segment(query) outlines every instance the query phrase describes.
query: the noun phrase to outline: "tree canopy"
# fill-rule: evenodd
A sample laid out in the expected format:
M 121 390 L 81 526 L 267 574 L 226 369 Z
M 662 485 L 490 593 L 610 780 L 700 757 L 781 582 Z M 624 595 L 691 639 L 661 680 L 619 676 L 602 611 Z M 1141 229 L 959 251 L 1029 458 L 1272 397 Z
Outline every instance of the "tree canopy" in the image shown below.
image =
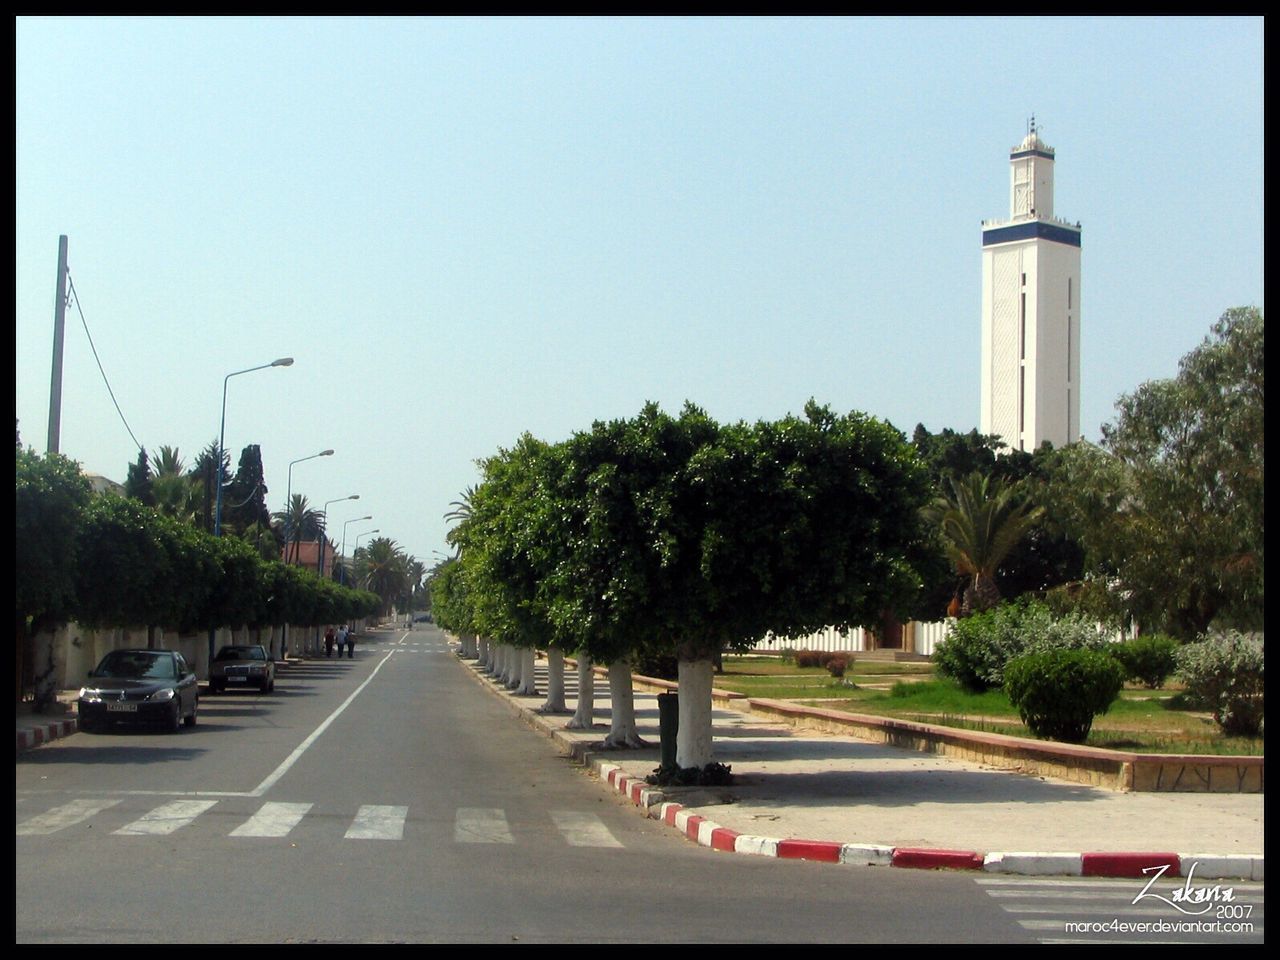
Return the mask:
M 1255 630 L 1263 623 L 1263 494 L 1264 459 L 1263 394 L 1264 330 L 1262 311 L 1249 307 L 1226 310 L 1201 345 L 1182 358 L 1176 377 L 1146 383 L 1118 400 L 1116 421 L 1103 427 L 1102 446 L 1081 443 L 1059 453 L 1052 498 L 1064 520 L 1085 549 L 1094 592 L 1146 630 L 1160 630 L 1188 640 L 1215 625 Z

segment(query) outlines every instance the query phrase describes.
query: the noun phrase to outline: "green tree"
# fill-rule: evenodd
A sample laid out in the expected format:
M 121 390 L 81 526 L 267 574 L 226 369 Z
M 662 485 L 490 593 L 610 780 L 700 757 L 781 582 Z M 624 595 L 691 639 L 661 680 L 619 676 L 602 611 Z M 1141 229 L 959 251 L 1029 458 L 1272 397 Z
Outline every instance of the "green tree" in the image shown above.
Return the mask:
M 384 615 L 388 613 L 397 600 L 405 596 L 408 583 L 407 558 L 392 539 L 380 537 L 371 541 L 364 549 L 360 580 L 361 586 L 381 599 L 380 612 Z
M 155 506 L 155 499 L 152 484 L 153 475 L 145 448 L 140 448 L 138 458 L 128 469 L 125 485 L 125 495 L 151 507 Z
M 1001 596 L 995 577 L 998 568 L 1039 519 L 1044 510 L 1019 501 L 1017 488 L 978 473 L 973 473 L 962 479 L 950 479 L 950 496 L 935 500 L 925 511 L 925 518 L 939 529 L 945 550 L 957 573 L 967 579 L 961 606 L 961 615 L 988 609 L 1000 602 Z
M 17 646 L 16 676 L 20 698 L 26 658 L 31 657 L 36 665 L 37 710 L 44 710 L 53 702 L 51 648 L 36 650 L 35 636 L 47 638 L 47 630 L 70 619 L 75 608 L 75 585 L 82 516 L 91 499 L 90 486 L 74 461 L 53 452 L 42 457 L 30 450 L 16 450 L 15 567 Z
M 270 526 L 271 515 L 266 505 L 267 488 L 259 444 L 250 444 L 243 448 L 235 476 L 231 479 L 224 493 L 224 506 L 223 525 L 225 530 L 228 526 L 237 531 L 246 530 L 255 524 Z
M 215 438 L 200 453 L 193 464 L 189 475 L 199 492 L 199 505 L 198 524 L 203 531 L 213 533 L 216 507 L 217 490 L 220 483 L 224 485 L 224 490 L 229 477 L 229 454 L 224 450 L 219 458 L 219 441 Z
M 163 445 L 158 454 L 152 456 L 153 477 L 151 483 L 154 506 L 165 515 L 187 523 L 198 523 L 200 512 L 200 491 L 192 477 L 184 472 L 185 467 L 177 448 Z
M 286 544 L 288 551 L 288 562 L 297 564 L 300 553 L 300 543 L 304 540 L 318 542 L 324 533 L 324 518 L 321 512 L 310 508 L 306 497 L 301 494 L 294 494 L 287 510 L 278 512 L 273 516 L 287 533 Z
M 1058 453 L 1052 497 L 1065 521 L 1084 547 L 1095 596 L 1101 594 L 1144 629 L 1165 632 L 1185 641 L 1203 634 L 1212 626 L 1257 629 L 1263 624 L 1263 492 L 1264 459 L 1263 394 L 1264 328 L 1260 309 L 1235 308 L 1224 313 L 1203 343 L 1183 358 L 1175 378 L 1149 382 L 1118 400 L 1116 421 L 1104 427 L 1101 448 L 1083 442 Z

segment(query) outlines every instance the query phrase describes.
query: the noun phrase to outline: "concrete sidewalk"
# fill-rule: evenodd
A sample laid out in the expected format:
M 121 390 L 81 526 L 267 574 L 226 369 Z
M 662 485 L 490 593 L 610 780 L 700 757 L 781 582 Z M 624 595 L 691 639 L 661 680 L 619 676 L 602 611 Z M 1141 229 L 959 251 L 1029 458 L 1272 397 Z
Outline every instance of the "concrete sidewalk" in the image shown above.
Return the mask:
M 715 761 L 731 766 L 734 782 L 730 787 L 650 787 L 643 781 L 660 763 L 657 693 L 634 692 L 638 731 L 653 746 L 637 750 L 603 750 L 609 715 L 608 683 L 597 676 L 594 730 L 567 730 L 570 715 L 542 714 L 548 664 L 537 661 L 538 697 L 516 696 L 483 673 L 478 663 L 462 659 L 459 666 L 507 703 L 513 712 L 592 768 L 596 775 L 647 811 L 705 845 L 754 854 L 910 866 L 944 866 L 1029 874 L 1142 876 L 1141 867 L 1169 862 L 1169 876 L 1182 875 L 1196 862 L 1195 876 L 1263 880 L 1263 795 L 1215 793 L 1125 793 L 988 768 L 977 764 L 838 736 L 804 731 L 718 706 L 713 712 Z M 566 701 L 576 702 L 577 672 L 566 670 Z

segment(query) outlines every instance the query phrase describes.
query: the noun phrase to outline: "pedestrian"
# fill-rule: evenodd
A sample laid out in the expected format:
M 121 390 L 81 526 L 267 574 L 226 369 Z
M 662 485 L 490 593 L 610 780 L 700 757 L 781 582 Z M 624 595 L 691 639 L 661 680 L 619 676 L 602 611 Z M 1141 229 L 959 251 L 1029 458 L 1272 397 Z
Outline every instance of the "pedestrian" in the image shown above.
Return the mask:
M 328 625 L 324 635 L 325 655 L 327 658 L 332 656 L 335 640 L 335 631 L 333 625 Z
M 355 641 L 355 633 L 354 628 L 349 628 L 347 636 L 347 640 L 348 658 L 353 658 Z
M 337 631 L 336 638 L 338 654 L 338 658 L 341 658 L 348 639 L 348 633 L 346 625 L 342 625 Z

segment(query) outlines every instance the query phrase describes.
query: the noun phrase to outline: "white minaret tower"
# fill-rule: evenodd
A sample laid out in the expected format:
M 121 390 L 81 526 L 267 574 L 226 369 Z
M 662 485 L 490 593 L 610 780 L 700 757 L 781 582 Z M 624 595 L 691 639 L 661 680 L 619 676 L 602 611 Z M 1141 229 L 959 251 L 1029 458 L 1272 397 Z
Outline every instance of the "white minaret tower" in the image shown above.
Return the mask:
M 1053 218 L 1054 150 L 1041 140 L 1032 117 L 1026 138 L 1011 151 L 1011 199 L 1009 220 L 982 222 L 982 335 L 980 433 L 998 435 L 1011 449 L 1031 452 L 1047 439 L 1057 448 L 1080 438 L 1080 272 L 1081 226 Z

